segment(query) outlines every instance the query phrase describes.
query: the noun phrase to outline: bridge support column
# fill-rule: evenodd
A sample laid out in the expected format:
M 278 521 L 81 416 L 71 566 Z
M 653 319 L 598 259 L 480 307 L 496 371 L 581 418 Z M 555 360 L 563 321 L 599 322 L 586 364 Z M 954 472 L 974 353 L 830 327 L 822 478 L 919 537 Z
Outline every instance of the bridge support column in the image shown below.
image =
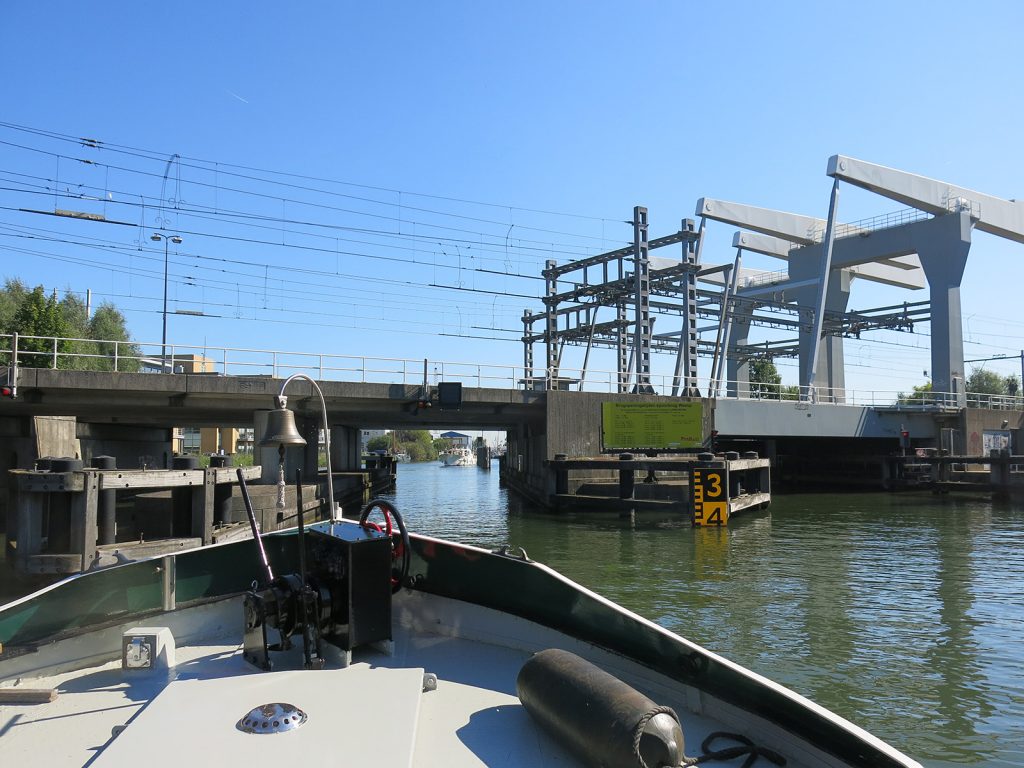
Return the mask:
M 750 370 L 749 359 L 741 359 L 735 354 L 726 353 L 726 391 L 728 397 L 750 398 Z M 747 347 L 751 320 L 750 313 L 742 312 L 735 315 L 732 320 L 731 339 L 730 348 Z
M 962 211 L 956 214 L 937 217 L 931 221 L 927 231 L 922 228 L 914 229 L 914 242 L 930 288 L 931 372 L 933 388 L 936 392 L 956 393 L 956 405 L 966 404 L 964 383 L 966 379 L 963 346 L 960 286 L 971 244 L 972 221 L 968 212 Z
M 845 369 L 843 337 L 825 335 L 820 341 L 815 382 L 820 391 L 827 390 L 821 399 L 828 402 L 845 402 Z M 805 310 L 816 311 L 819 290 L 817 286 L 807 286 L 796 290 L 795 299 L 801 310 L 801 327 L 799 337 L 799 367 L 801 384 L 810 380 L 814 343 L 814 321 L 803 314 Z M 847 270 L 833 270 L 829 275 L 824 307 L 825 312 L 846 313 L 850 295 L 851 275 Z M 816 265 L 810 265 L 814 269 L 803 269 L 790 261 L 790 276 L 802 280 L 805 271 L 809 275 L 818 273 Z
M 316 482 L 318 474 L 320 443 L 320 431 L 321 417 L 299 417 L 296 421 L 297 428 L 301 436 L 306 440 L 306 444 L 302 449 L 300 457 L 303 481 Z M 291 469 L 287 476 L 289 484 L 294 483 L 295 470 Z
M 361 466 L 361 454 L 360 429 L 348 426 L 336 426 L 331 428 L 331 452 L 330 463 L 332 472 L 345 472 L 358 471 Z

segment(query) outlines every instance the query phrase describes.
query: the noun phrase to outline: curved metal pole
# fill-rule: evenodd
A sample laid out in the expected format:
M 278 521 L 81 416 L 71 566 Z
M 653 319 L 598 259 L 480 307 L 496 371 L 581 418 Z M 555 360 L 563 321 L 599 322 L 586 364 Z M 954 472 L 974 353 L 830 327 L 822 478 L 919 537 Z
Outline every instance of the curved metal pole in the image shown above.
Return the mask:
M 291 376 L 284 381 L 278 396 L 283 397 L 288 384 L 296 379 L 304 379 L 312 385 L 320 399 L 324 432 L 325 447 L 327 455 L 327 485 L 330 520 L 336 523 L 331 461 L 330 444 L 330 428 L 328 422 L 325 400 L 321 390 L 315 380 L 302 372 Z

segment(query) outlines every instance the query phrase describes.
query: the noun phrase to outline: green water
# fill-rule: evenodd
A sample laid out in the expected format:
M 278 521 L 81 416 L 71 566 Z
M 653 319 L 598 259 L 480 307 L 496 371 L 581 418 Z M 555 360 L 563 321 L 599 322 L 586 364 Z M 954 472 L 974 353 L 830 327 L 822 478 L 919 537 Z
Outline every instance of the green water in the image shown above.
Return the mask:
M 959 765 L 1024 766 L 1024 604 L 1019 595 L 1024 579 L 1024 509 L 1018 504 L 995 504 L 985 497 L 944 497 L 921 494 L 800 495 L 776 498 L 769 511 L 734 517 L 727 529 L 692 529 L 684 521 L 668 517 L 640 518 L 635 527 L 611 514 L 553 516 L 529 509 L 498 487 L 497 471 L 403 464 L 394 498 L 414 531 L 493 548 L 509 542 L 593 590 L 666 627 L 791 688 L 856 723 L 930 767 Z

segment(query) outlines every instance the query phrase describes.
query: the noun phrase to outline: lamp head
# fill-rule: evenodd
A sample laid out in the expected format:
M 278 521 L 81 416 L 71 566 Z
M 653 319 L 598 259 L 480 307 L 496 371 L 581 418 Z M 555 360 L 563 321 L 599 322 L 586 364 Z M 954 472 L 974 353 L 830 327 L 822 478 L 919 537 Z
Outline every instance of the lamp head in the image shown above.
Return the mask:
M 150 239 L 155 242 L 158 242 L 162 240 L 162 236 L 161 235 L 157 233 L 153 233 Z
M 175 244 L 180 244 L 184 241 L 183 240 L 180 236 L 172 236 L 170 239 L 171 242 Z
M 297 430 L 293 411 L 287 408 L 287 397 L 278 395 L 275 399 L 275 409 L 269 412 L 265 431 L 259 443 L 260 447 L 270 447 L 292 445 L 306 445 L 306 441 Z

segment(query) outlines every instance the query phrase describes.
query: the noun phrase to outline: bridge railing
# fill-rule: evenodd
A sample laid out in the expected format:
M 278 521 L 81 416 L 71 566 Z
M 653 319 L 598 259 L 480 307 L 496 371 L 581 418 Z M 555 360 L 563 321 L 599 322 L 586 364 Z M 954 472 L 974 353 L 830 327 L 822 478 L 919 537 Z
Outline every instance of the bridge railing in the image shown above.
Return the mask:
M 520 366 L 455 361 L 377 357 L 235 347 L 218 347 L 145 342 L 26 336 L 0 333 L 0 365 L 12 365 L 16 347 L 19 366 L 81 370 L 233 376 L 263 376 L 281 379 L 300 372 L 319 380 L 412 385 L 460 382 L 469 387 L 509 389 L 546 389 L 549 380 L 553 389 L 616 394 L 620 389 L 620 374 L 616 371 L 562 368 L 547 378 L 543 368 L 529 371 Z M 1019 411 L 1024 410 L 1024 396 L 928 392 L 906 394 L 892 390 L 871 390 L 815 388 L 810 397 L 801 398 L 798 387 L 758 383 L 725 381 L 718 388 L 718 396 L 725 399 L 808 402 L 856 406 L 934 409 L 966 406 Z M 643 390 L 662 395 L 681 394 L 679 381 L 675 376 L 651 373 Z M 711 396 L 711 383 L 705 378 L 696 382 L 702 396 Z M 621 386 L 628 392 L 636 390 L 635 376 L 627 376 Z
M 232 376 L 263 376 L 282 379 L 296 373 L 304 373 L 319 380 L 416 385 L 425 382 L 432 385 L 440 381 L 458 381 L 467 386 L 490 388 L 516 388 L 522 386 L 525 371 L 517 366 L 454 361 L 377 357 L 235 347 L 219 347 L 157 343 L 153 342 L 99 341 L 88 339 L 0 334 L 0 365 L 11 365 L 16 351 L 19 365 L 24 367 L 78 370 Z

